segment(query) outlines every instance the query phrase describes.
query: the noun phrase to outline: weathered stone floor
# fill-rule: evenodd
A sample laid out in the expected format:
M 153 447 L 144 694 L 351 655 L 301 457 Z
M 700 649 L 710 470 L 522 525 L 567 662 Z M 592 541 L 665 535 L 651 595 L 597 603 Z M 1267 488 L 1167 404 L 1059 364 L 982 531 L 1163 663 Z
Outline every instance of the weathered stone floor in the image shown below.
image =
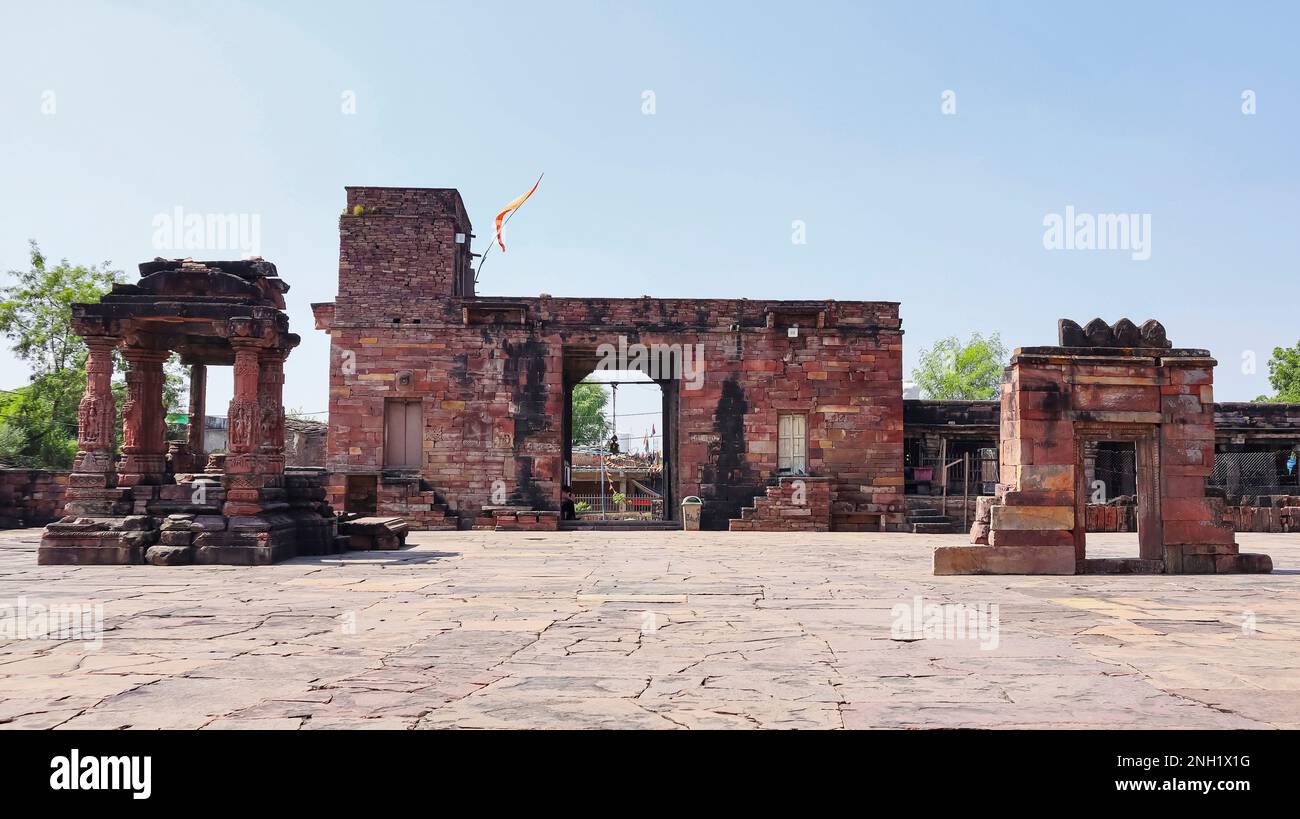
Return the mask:
M 1278 570 L 1271 576 L 934 577 L 929 574 L 932 547 L 965 542 L 962 536 L 860 534 L 592 533 L 418 533 L 407 551 L 301 559 L 269 568 L 37 567 L 34 556 L 39 530 L 0 533 L 0 604 L 103 603 L 106 630 L 100 647 L 38 639 L 0 641 L 0 725 L 18 728 L 334 728 L 553 727 L 652 728 L 1079 727 L 1122 728 L 1263 727 L 1300 728 L 1300 536 L 1241 534 L 1243 550 L 1269 552 Z M 916 596 L 929 604 L 999 605 L 998 647 L 985 651 L 979 641 L 892 633 L 891 608 Z M 1094 535 L 1097 551 L 1124 553 L 1125 536 Z

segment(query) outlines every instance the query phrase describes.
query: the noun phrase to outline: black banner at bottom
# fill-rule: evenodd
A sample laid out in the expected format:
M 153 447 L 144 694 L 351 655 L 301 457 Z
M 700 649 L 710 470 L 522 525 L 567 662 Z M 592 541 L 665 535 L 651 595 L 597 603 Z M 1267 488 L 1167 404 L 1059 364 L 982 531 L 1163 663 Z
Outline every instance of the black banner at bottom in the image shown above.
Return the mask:
M 742 804 L 786 795 L 813 803 L 829 798 L 870 799 L 907 796 L 921 807 L 1046 799 L 1053 805 L 1200 804 L 1221 808 L 1285 797 L 1296 777 L 1294 739 L 1288 732 L 1070 732 L 1066 731 L 766 732 L 480 732 L 458 731 L 400 732 L 18 732 L 0 733 L 0 761 L 6 797 L 54 807 L 103 805 L 124 811 L 285 803 L 296 808 L 406 799 L 466 798 L 481 790 L 494 807 L 504 802 L 548 807 L 601 794 L 628 797 L 630 786 L 668 797 L 685 789 Z

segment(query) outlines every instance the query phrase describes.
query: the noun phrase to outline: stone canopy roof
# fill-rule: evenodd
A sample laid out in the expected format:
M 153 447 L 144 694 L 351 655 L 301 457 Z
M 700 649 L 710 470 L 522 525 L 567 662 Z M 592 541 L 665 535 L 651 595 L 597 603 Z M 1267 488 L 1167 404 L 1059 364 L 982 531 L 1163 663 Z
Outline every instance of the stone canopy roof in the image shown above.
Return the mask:
M 253 337 L 262 345 L 290 349 L 299 343 L 300 337 L 289 332 L 284 297 L 290 286 L 279 277 L 275 265 L 262 259 L 218 261 L 170 260 L 158 258 L 139 265 L 140 277 L 135 283 L 116 284 L 98 303 L 73 305 L 73 327 L 82 336 L 108 336 L 120 339 L 128 346 L 177 351 L 185 364 L 231 365 L 234 360 L 231 336 Z

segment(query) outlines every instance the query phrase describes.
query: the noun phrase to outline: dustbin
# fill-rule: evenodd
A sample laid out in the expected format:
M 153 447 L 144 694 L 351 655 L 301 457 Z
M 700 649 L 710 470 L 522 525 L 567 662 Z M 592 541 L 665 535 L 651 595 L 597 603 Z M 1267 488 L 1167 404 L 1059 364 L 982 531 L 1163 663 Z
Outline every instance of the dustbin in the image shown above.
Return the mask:
M 684 531 L 700 531 L 701 512 L 703 503 L 699 497 L 695 496 L 688 496 L 682 500 L 681 504 L 683 528 Z

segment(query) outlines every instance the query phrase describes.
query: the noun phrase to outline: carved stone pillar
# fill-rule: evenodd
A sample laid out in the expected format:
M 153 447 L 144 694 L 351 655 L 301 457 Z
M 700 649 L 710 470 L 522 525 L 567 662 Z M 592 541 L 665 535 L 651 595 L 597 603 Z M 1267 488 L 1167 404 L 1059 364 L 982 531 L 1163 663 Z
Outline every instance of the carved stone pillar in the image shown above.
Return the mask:
M 188 410 L 189 417 L 188 434 L 188 446 L 196 464 L 203 465 L 205 458 L 205 448 L 204 444 L 206 409 L 206 366 L 202 364 L 192 364 L 190 370 L 190 392 Z
M 283 398 L 284 371 L 283 366 L 289 351 L 277 348 L 268 348 L 261 351 L 259 384 L 260 430 L 260 448 L 263 458 L 264 473 L 267 477 L 267 485 L 282 485 L 285 461 L 284 450 L 285 432 Z
M 163 365 L 170 355 L 169 351 L 126 347 L 123 352 L 129 367 L 127 375 L 127 400 L 124 408 L 123 455 L 118 477 L 119 486 L 156 485 L 168 482 L 166 471 L 166 443 L 165 408 L 163 402 Z
M 115 401 L 111 386 L 113 367 L 112 352 L 117 340 L 111 337 L 89 336 L 85 340 L 89 349 L 86 367 L 87 381 L 85 393 L 79 405 L 78 450 L 69 481 L 71 488 L 102 489 L 115 487 L 116 477 L 113 465 L 115 414 Z
M 234 390 L 229 410 L 228 429 L 228 452 L 225 462 L 224 483 L 227 489 L 224 514 L 233 517 L 258 515 L 262 510 L 263 467 L 261 453 L 262 434 L 261 429 L 262 409 L 259 399 L 261 370 L 259 359 L 262 351 L 260 339 L 247 337 L 231 337 L 231 343 L 235 350 L 234 377 Z

